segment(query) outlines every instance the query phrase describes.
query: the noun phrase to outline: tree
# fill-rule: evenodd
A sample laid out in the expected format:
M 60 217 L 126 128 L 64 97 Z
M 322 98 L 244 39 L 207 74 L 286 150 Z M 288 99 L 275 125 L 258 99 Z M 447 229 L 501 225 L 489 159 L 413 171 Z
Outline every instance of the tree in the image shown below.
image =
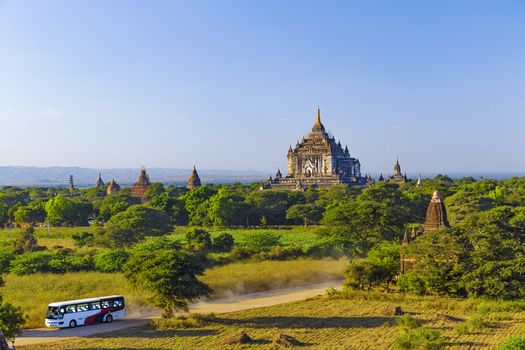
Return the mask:
M 88 225 L 88 219 L 93 213 L 93 206 L 89 201 L 67 198 L 61 195 L 57 195 L 56 197 L 51 199 L 46 203 L 45 207 L 47 214 L 47 219 L 51 225 L 57 225 L 85 226 Z
M 12 243 L 12 251 L 16 254 L 21 254 L 34 251 L 38 248 L 36 236 L 34 235 L 35 231 L 33 227 L 29 227 L 22 231 L 19 235 Z
M 185 233 L 185 239 L 189 247 L 194 250 L 197 251 L 205 250 L 210 248 L 212 243 L 210 234 L 206 231 L 196 228 L 192 228 Z
M 7 338 L 11 339 L 20 333 L 21 328 L 25 321 L 25 317 L 21 309 L 10 304 L 2 300 L 2 296 L 0 294 L 0 329 L 4 334 Z M 0 265 L 0 289 L 4 284 L 2 276 L 4 271 Z
M 321 220 L 323 212 L 323 208 L 314 204 L 295 204 L 289 208 L 286 212 L 286 218 L 293 220 L 302 220 L 306 228 L 309 224 L 313 224 L 317 223 Z
M 232 235 L 225 232 L 221 232 L 214 237 L 212 239 L 212 246 L 215 251 L 224 252 L 226 252 L 230 251 L 233 247 L 234 243 L 234 239 Z
M 102 243 L 107 243 L 111 246 L 116 247 L 124 247 L 129 246 L 141 240 L 146 236 L 158 236 L 166 234 L 171 231 L 170 221 L 168 215 L 162 210 L 150 208 L 140 205 L 135 205 L 112 217 L 98 235 L 97 240 Z
M 31 224 L 44 222 L 46 217 L 45 203 L 32 203 L 26 206 L 20 206 L 15 210 L 13 214 L 15 222 L 20 223 L 27 223 Z
M 175 310 L 188 310 L 188 303 L 203 297 L 209 297 L 213 291 L 196 277 L 203 274 L 204 268 L 199 257 L 192 253 L 182 250 L 182 247 L 165 237 L 151 239 L 143 243 L 137 244 L 131 251 L 130 259 L 124 266 L 124 272 L 126 277 L 134 287 L 146 292 L 148 300 L 155 306 L 163 309 L 163 317 L 170 317 Z
M 224 186 L 214 195 L 208 200 L 208 217 L 214 226 L 224 227 L 229 226 L 243 226 L 247 224 L 249 215 L 249 206 L 244 201 L 244 197 L 233 192 Z
M 99 209 L 99 213 L 97 217 L 97 221 L 102 222 L 106 222 L 113 216 L 124 211 L 130 207 L 130 206 L 140 204 L 140 199 L 121 192 L 110 196 L 106 196 L 102 202 Z
M 252 192 L 246 197 L 246 202 L 252 206 L 259 222 L 270 225 L 285 224 L 285 217 L 288 206 L 288 194 L 283 191 L 265 190 L 267 191 L 258 191 Z

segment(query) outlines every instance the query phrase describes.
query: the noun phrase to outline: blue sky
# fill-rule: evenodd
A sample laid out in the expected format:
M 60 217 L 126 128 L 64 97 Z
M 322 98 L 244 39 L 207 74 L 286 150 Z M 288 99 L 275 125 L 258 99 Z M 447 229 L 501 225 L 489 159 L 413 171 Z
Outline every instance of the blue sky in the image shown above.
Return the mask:
M 0 165 L 119 167 L 168 167 L 187 168 L 195 164 L 200 168 L 273 170 L 285 168 L 287 147 L 308 132 L 313 124 L 318 104 L 321 108 L 324 125 L 361 160 L 364 172 L 390 172 L 397 154 L 404 170 L 411 172 L 500 171 L 525 171 L 525 1 L 215 1 L 52 1 L 0 0 Z

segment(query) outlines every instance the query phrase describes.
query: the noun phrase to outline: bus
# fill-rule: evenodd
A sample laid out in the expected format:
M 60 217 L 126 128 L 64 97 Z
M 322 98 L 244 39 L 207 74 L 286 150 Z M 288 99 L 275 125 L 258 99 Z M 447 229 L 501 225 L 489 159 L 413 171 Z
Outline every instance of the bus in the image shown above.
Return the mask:
M 72 328 L 83 325 L 89 325 L 102 322 L 111 323 L 113 320 L 123 318 L 126 314 L 124 296 L 115 295 L 96 298 L 84 299 L 56 302 L 49 304 L 46 313 L 45 324 L 47 327 L 60 328 L 64 328 L 68 327 Z

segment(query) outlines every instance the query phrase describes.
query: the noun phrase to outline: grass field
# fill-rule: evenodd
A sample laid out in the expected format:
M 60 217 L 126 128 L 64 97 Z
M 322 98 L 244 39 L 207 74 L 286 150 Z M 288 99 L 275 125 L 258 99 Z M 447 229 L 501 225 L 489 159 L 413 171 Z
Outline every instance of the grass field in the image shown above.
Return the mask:
M 63 247 L 72 248 L 74 247 L 74 240 L 71 238 L 73 234 L 83 232 L 93 232 L 93 227 L 52 227 L 48 230 L 47 228 L 35 228 L 35 235 L 38 240 L 38 244 L 50 248 L 58 245 Z M 4 229 L 0 230 L 0 244 L 5 244 L 10 241 L 15 239 L 23 229 L 19 228 L 13 228 L 11 229 Z
M 393 343 L 404 332 L 396 324 L 396 316 L 384 312 L 394 306 L 399 306 L 422 324 L 422 327 L 441 330 L 446 340 L 444 348 L 456 350 L 479 349 L 497 349 L 499 344 L 510 335 L 524 335 L 523 323 L 525 319 L 525 303 L 490 302 L 427 297 L 413 297 L 357 294 L 347 298 L 337 298 L 321 297 L 299 302 L 218 315 L 213 319 L 198 326 L 192 325 L 160 331 L 154 330 L 151 326 L 125 330 L 84 339 L 74 339 L 50 345 L 31 347 L 39 350 L 52 349 L 206 349 L 280 349 L 271 342 L 280 333 L 292 336 L 305 345 L 300 348 L 313 349 L 394 349 Z M 251 344 L 239 345 L 226 345 L 227 340 L 243 330 L 254 340 Z
M 28 318 L 26 328 L 41 327 L 47 304 L 56 301 L 115 294 L 125 295 L 131 313 L 138 311 L 145 306 L 144 297 L 130 286 L 122 274 L 109 274 L 94 272 L 80 272 L 61 274 L 37 274 L 25 276 L 5 275 L 6 284 L 2 291 L 4 300 L 21 307 Z M 318 260 L 269 261 L 257 262 L 236 263 L 207 270 L 205 275 L 200 278 L 217 292 L 214 297 L 220 297 L 287 287 L 311 284 L 335 279 L 341 276 L 348 263 L 345 259 L 335 260 Z

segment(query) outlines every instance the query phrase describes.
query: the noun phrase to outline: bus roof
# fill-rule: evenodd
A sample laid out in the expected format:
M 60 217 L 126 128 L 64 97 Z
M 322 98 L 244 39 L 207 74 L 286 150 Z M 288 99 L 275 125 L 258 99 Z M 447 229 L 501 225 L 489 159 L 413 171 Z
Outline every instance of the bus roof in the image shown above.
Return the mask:
M 106 296 L 94 298 L 81 299 L 65 301 L 57 302 L 50 303 L 48 306 L 55 307 L 68 304 L 74 304 L 87 303 L 99 301 L 107 299 L 119 298 L 123 298 L 123 296 L 121 295 L 114 295 L 110 296 Z

